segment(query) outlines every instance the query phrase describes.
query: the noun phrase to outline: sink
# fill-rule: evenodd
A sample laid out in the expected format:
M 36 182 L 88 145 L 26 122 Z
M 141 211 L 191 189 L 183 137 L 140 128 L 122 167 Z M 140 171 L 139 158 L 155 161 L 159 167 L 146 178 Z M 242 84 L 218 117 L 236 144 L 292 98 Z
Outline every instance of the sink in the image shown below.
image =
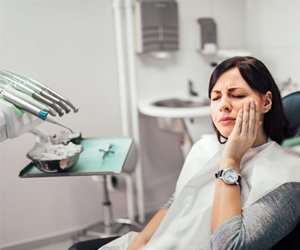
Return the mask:
M 139 112 L 145 115 L 156 118 L 156 123 L 159 128 L 164 131 L 176 133 L 185 133 L 186 131 L 185 119 L 190 119 L 202 117 L 210 117 L 210 105 L 209 107 L 210 100 L 198 98 L 189 98 L 177 96 L 172 96 L 170 97 L 152 98 L 141 100 L 139 103 Z
M 139 112 L 145 115 L 154 117 L 171 118 L 193 118 L 205 116 L 209 116 L 210 112 L 210 103 L 209 99 L 194 98 L 190 98 L 177 96 L 172 96 L 168 97 L 160 97 L 144 99 L 139 102 Z
M 160 100 L 153 102 L 153 105 L 156 106 L 160 107 L 177 108 L 191 108 L 202 107 L 206 105 L 209 105 L 209 101 L 204 100 L 202 101 L 195 101 L 186 99 L 176 98 L 167 98 L 169 99 Z

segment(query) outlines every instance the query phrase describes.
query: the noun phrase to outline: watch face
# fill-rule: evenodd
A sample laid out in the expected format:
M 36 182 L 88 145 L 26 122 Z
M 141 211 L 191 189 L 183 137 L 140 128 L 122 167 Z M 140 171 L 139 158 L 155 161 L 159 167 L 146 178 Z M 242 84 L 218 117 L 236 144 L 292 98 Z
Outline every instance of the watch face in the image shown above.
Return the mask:
M 236 183 L 238 179 L 238 175 L 236 171 L 232 169 L 224 169 L 223 173 L 222 174 L 223 179 L 225 183 L 230 184 L 234 184 Z

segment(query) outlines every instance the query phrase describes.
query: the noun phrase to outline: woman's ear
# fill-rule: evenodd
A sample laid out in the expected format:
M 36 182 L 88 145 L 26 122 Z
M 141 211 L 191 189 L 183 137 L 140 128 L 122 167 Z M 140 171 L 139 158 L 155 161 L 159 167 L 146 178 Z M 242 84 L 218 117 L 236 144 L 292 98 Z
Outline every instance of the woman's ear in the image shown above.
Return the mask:
M 264 95 L 263 100 L 264 105 L 263 112 L 266 113 L 271 109 L 272 105 L 272 93 L 269 91 Z

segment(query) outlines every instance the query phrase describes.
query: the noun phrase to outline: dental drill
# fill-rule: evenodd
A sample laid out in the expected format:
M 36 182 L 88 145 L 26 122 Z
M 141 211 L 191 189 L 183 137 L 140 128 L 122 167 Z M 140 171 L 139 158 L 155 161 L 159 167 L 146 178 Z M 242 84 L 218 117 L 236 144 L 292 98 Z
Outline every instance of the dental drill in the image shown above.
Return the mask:
M 56 111 L 52 108 L 34 99 L 30 96 L 22 92 L 17 90 L 11 86 L 11 85 L 6 82 L 3 81 L 3 79 L 0 79 L 0 87 L 4 89 L 14 95 L 37 107 L 42 110 L 47 112 L 53 116 L 55 116 L 57 115 Z
M 9 70 L 2 70 L 2 72 L 4 72 L 13 76 L 21 81 L 26 85 L 30 86 L 33 90 L 35 90 L 41 94 L 43 96 L 49 96 L 49 95 L 59 100 L 60 101 L 60 105 L 64 106 L 64 108 L 66 111 L 67 113 L 71 110 L 67 111 L 66 109 L 68 109 L 68 108 L 65 104 L 69 105 L 73 110 L 74 112 L 78 112 L 78 108 L 75 107 L 70 101 L 53 90 L 47 86 L 31 78 L 26 77 L 16 73 L 8 71 Z
M 0 71 L 0 77 L 8 82 L 11 86 L 20 91 L 30 96 L 52 108 L 61 116 L 64 114 L 62 108 L 52 101 L 42 96 L 38 93 L 37 93 L 33 90 L 27 86 L 11 78 L 4 74 Z
M 64 109 L 66 113 L 70 112 L 70 110 L 62 101 L 55 97 L 42 90 L 41 88 L 33 84 L 29 81 L 25 81 L 23 77 L 12 72 L 6 71 L 7 70 L 2 70 L 1 69 L 0 74 L 5 75 L 9 77 L 11 77 L 18 81 L 21 84 L 28 87 L 36 93 L 50 100 L 55 103 L 59 106 Z
M 0 97 L 6 101 L 30 113 L 34 115 L 43 120 L 47 121 L 51 123 L 56 124 L 67 129 L 72 133 L 73 133 L 72 129 L 65 125 L 60 122 L 58 122 L 55 118 L 48 116 L 49 113 L 43 110 L 42 110 L 35 106 L 18 97 L 13 95 L 13 94 L 2 88 L 0 88 Z

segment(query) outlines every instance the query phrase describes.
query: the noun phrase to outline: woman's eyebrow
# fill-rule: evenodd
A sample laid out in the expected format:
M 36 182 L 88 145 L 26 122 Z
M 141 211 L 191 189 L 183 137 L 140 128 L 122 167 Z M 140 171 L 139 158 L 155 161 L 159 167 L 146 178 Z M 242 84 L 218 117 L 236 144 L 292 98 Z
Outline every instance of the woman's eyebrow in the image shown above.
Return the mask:
M 232 87 L 228 89 L 228 92 L 232 92 L 236 90 L 246 90 L 244 88 L 238 87 Z M 220 90 L 213 90 L 212 93 L 219 93 L 222 91 Z
M 238 87 L 232 87 L 234 88 L 229 88 L 228 91 L 231 92 L 235 91 L 236 90 L 246 90 L 244 88 Z

